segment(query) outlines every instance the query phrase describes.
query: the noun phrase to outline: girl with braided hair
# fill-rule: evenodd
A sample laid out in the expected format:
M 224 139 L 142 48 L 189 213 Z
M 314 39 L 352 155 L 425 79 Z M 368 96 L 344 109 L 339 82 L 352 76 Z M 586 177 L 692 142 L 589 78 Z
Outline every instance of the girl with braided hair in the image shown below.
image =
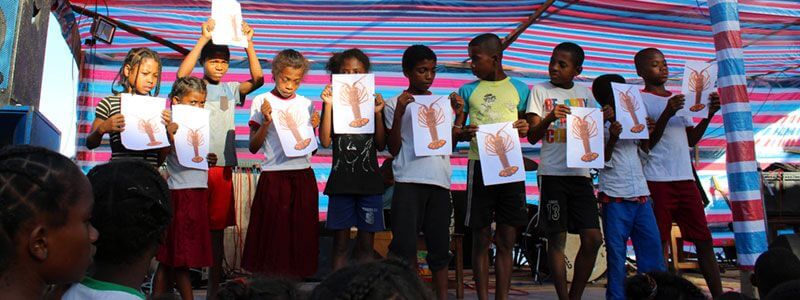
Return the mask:
M 91 150 L 100 146 L 104 135 L 109 134 L 112 155 L 110 160 L 127 159 L 143 160 L 155 167 L 161 166 L 170 148 L 139 151 L 129 150 L 123 146 L 120 133 L 126 129 L 125 119 L 121 112 L 121 93 L 127 93 L 141 95 L 157 96 L 159 94 L 162 66 L 158 53 L 148 48 L 134 48 L 129 51 L 112 84 L 112 95 L 104 98 L 96 105 L 95 118 L 92 124 L 92 132 L 86 137 L 86 147 Z M 166 126 L 171 123 L 171 113 L 165 109 L 162 113 L 162 123 Z M 167 131 L 173 133 L 178 129 L 175 127 L 168 127 Z M 118 84 L 122 90 L 115 89 Z
M 167 183 L 156 170 L 143 162 L 135 161 L 116 161 L 93 168 L 88 175 L 94 193 L 95 203 L 92 213 L 91 222 L 101 234 L 95 243 L 97 250 L 95 255 L 94 274 L 73 285 L 63 296 L 62 300 L 97 299 L 120 300 L 132 300 L 145 299 L 145 295 L 140 290 L 140 286 L 146 274 L 151 261 L 163 240 L 165 231 L 172 219 L 172 207 Z
M 91 262 L 94 249 L 93 243 L 98 239 L 98 231 L 89 223 L 94 200 L 89 182 L 77 166 L 67 158 L 55 152 L 39 147 L 20 145 L 0 149 L 0 299 L 8 300 L 23 299 L 41 299 L 47 285 L 74 282 L 82 278 Z

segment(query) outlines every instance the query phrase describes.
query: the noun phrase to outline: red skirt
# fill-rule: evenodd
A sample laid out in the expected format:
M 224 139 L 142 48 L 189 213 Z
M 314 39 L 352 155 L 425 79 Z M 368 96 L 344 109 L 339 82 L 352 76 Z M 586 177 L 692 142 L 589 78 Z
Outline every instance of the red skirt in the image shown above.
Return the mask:
M 172 267 L 191 267 L 196 268 L 210 266 L 212 261 L 210 231 L 208 221 L 207 201 L 208 197 L 207 189 L 187 189 L 171 190 L 173 214 L 173 219 L 167 229 L 165 243 L 159 248 L 156 258 L 159 262 Z
M 300 278 L 313 276 L 317 272 L 319 246 L 318 188 L 312 168 L 300 170 L 280 171 L 266 171 L 261 173 L 251 208 L 251 214 L 241 264 L 245 270 L 266 275 Z
M 229 226 L 235 226 L 234 194 L 232 176 L 232 167 L 228 166 L 223 167 L 215 166 L 209 168 L 208 177 L 208 190 L 209 198 L 208 207 L 210 227 L 211 230 L 223 230 Z

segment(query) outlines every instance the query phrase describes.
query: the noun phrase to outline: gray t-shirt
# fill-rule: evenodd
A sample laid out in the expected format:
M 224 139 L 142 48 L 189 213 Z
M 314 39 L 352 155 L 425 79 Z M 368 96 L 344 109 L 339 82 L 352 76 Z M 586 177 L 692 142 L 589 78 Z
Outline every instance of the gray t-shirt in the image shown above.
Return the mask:
M 401 133 L 402 145 L 400 151 L 394 159 L 392 164 L 395 181 L 405 183 L 414 183 L 435 185 L 450 190 L 452 170 L 449 155 L 429 156 L 416 156 L 414 149 L 414 144 L 412 122 L 411 114 L 408 111 L 403 115 Z M 387 129 L 391 129 L 393 125 L 395 111 L 397 104 L 397 98 L 394 97 L 387 100 L 384 110 L 384 118 Z
M 570 89 L 559 88 L 548 82 L 534 86 L 529 98 L 527 113 L 533 113 L 544 119 L 557 104 L 565 104 L 572 107 L 591 107 L 598 108 L 599 106 L 588 88 L 577 83 Z M 585 168 L 568 168 L 566 161 L 566 119 L 557 120 L 550 124 L 545 135 L 542 139 L 541 156 L 538 171 L 538 176 L 577 176 L 590 177 L 589 170 Z
M 215 85 L 211 84 L 207 85 L 206 109 L 210 111 L 210 137 L 209 152 L 216 154 L 218 159 L 217 166 L 237 166 L 237 162 L 235 141 L 235 108 L 240 105 L 239 82 L 226 82 Z

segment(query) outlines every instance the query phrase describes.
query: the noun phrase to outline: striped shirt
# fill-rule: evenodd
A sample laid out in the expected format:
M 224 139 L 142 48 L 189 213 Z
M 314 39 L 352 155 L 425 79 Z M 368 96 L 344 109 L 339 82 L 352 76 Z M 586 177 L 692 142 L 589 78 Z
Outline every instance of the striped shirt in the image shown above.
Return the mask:
M 111 132 L 109 134 L 112 153 L 111 159 L 112 161 L 116 160 L 131 159 L 143 160 L 149 164 L 157 168 L 158 166 L 158 150 L 150 150 L 138 151 L 130 150 L 124 147 L 121 140 L 121 134 L 117 132 Z M 99 120 L 105 120 L 114 115 L 120 114 L 121 108 L 121 99 L 120 95 L 114 95 L 103 98 L 98 104 L 95 111 L 95 118 Z M 126 124 L 127 127 L 132 128 L 133 124 Z

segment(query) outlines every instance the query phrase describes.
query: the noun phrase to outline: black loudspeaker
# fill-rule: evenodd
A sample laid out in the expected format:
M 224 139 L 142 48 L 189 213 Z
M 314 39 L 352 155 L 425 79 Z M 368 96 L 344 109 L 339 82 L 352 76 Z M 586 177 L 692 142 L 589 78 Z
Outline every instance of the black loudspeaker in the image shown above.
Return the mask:
M 45 49 L 50 9 L 50 0 L 2 0 L 0 4 L 0 106 L 19 104 L 38 108 L 41 91 Z
M 767 217 L 786 216 L 800 217 L 800 172 L 769 172 L 763 173 L 764 185 L 764 199 L 766 210 Z
M 796 234 L 789 234 L 787 235 L 780 235 L 769 245 L 769 249 L 780 248 L 785 248 L 790 250 L 800 259 L 800 235 Z

